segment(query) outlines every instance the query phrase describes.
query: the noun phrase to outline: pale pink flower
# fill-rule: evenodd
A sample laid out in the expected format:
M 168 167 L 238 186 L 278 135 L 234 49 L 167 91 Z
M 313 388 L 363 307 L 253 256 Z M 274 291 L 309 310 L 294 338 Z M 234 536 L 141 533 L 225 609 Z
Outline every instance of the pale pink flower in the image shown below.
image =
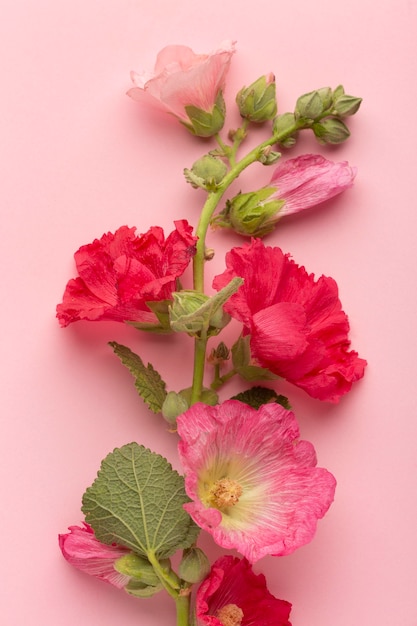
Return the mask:
M 78 569 L 99 579 L 107 582 L 120 589 L 125 587 L 129 582 L 132 577 L 119 573 L 114 566 L 115 562 L 120 558 L 130 553 L 128 549 L 121 546 L 104 544 L 97 540 L 91 527 L 87 524 L 83 522 L 83 527 L 75 526 L 69 526 L 70 533 L 59 535 L 59 545 L 63 555 L 68 562 Z
M 135 86 L 128 91 L 128 95 L 135 100 L 146 103 L 170 113 L 174 115 L 188 127 L 193 127 L 193 121 L 186 107 L 193 107 L 210 115 L 216 107 L 221 108 L 219 101 L 222 97 L 222 92 L 232 56 L 235 50 L 234 42 L 226 41 L 221 45 L 219 49 L 209 54 L 195 54 L 189 47 L 180 45 L 171 45 L 164 48 L 159 52 L 153 73 L 140 73 L 132 72 L 131 77 Z M 210 136 L 198 131 L 194 133 L 203 136 Z
M 310 208 L 327 200 L 341 193 L 352 186 L 357 170 L 349 165 L 348 162 L 332 162 L 320 155 L 308 154 L 280 162 L 274 171 L 270 183 L 271 187 L 276 185 L 277 189 L 272 198 L 286 201 L 278 214 L 279 218 Z
M 257 410 L 236 400 L 231 400 L 213 407 L 198 402 L 177 419 L 180 458 L 185 471 L 185 487 L 191 502 L 183 505 L 195 522 L 212 535 L 217 544 L 227 549 L 236 549 L 252 563 L 266 555 L 286 555 L 310 541 L 315 533 L 317 520 L 325 515 L 334 497 L 335 479 L 327 470 L 316 467 L 316 455 L 311 443 L 299 440 L 299 431 L 294 414 L 276 403 L 263 405 Z

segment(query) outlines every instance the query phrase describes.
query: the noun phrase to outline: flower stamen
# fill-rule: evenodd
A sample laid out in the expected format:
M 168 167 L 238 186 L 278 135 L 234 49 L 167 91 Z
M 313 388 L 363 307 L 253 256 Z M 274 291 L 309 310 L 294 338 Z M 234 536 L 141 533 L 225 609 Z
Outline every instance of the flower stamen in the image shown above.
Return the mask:
M 239 498 L 243 492 L 241 485 L 237 481 L 227 478 L 222 478 L 214 482 L 208 490 L 208 500 L 211 506 L 220 509 L 234 506 L 239 502 Z
M 223 626 L 240 626 L 242 622 L 244 615 L 243 611 L 235 604 L 229 604 L 224 606 L 218 610 L 216 616 Z

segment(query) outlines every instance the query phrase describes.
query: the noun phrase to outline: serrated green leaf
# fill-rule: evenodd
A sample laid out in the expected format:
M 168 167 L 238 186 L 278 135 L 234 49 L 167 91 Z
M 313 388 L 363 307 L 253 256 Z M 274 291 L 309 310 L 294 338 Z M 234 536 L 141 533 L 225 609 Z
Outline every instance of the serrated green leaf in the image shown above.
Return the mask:
M 95 481 L 84 493 L 82 509 L 98 540 L 109 545 L 113 543 L 127 547 L 139 555 L 147 558 L 155 556 L 159 559 L 168 558 L 178 550 L 187 548 L 196 541 L 199 529 L 183 508 L 183 504 L 189 501 L 184 488 L 184 478 L 174 470 L 165 458 L 136 443 L 131 443 L 114 450 L 104 459 Z
M 135 379 L 135 387 L 139 394 L 153 413 L 160 413 L 166 396 L 166 385 L 159 374 L 149 362 L 146 367 L 141 358 L 127 347 L 115 342 L 110 342 L 109 344 L 121 361 L 129 370 Z
M 257 386 L 238 394 L 231 399 L 238 400 L 256 409 L 265 404 L 274 402 L 279 404 L 288 410 L 292 410 L 287 397 L 279 395 L 272 389 Z

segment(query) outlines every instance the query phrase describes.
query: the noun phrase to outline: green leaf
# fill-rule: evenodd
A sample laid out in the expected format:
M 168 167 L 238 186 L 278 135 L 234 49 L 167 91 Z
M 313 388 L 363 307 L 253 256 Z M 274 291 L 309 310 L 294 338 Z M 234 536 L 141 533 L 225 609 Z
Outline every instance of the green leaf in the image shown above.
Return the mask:
M 279 395 L 272 389 L 257 386 L 238 394 L 231 399 L 238 400 L 256 409 L 265 404 L 274 402 L 279 404 L 288 410 L 292 410 L 287 397 Z
M 155 555 L 158 559 L 166 558 L 174 554 L 177 550 L 187 548 L 196 541 L 199 529 L 183 508 L 183 504 L 189 501 L 184 488 L 184 478 L 174 470 L 165 458 L 136 443 L 131 443 L 114 450 L 104 459 L 95 481 L 84 493 L 82 510 L 85 515 L 87 523 L 91 525 L 98 540 L 109 545 L 113 543 L 127 547 L 139 555 L 148 558 Z
M 135 386 L 139 394 L 151 410 L 155 413 L 161 412 L 162 406 L 166 396 L 166 385 L 159 374 L 149 362 L 146 367 L 138 355 L 134 353 L 128 348 L 116 342 L 108 342 L 121 361 L 129 370 L 135 379 Z
M 232 347 L 232 361 L 235 371 L 243 378 L 248 381 L 265 380 L 274 380 L 278 378 L 277 376 L 267 369 L 250 363 L 251 358 L 250 345 L 250 335 L 240 336 L 239 338 Z
M 279 377 L 273 373 L 268 369 L 253 365 L 246 365 L 246 366 L 235 367 L 237 373 L 244 379 L 248 381 L 269 380 L 275 380 Z

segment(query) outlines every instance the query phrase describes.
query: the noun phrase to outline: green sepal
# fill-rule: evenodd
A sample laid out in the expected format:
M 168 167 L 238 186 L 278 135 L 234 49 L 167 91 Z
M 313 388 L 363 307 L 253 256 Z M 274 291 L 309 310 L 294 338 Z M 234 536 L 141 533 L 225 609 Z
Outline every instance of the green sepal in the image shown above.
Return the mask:
M 158 586 L 160 582 L 160 580 L 155 572 L 154 568 L 148 560 L 133 553 L 128 553 L 115 561 L 114 568 L 121 574 L 128 576 L 145 585 Z M 163 562 L 170 566 L 169 558 Z
M 134 377 L 135 381 L 135 388 L 144 401 L 153 413 L 160 413 L 166 396 L 166 385 L 159 374 L 150 363 L 146 366 L 138 355 L 133 352 L 127 347 L 113 341 L 108 343 L 116 354 Z
M 215 335 L 230 321 L 230 317 L 223 312 L 222 308 L 225 303 L 239 288 L 243 283 L 243 279 L 239 277 L 235 277 L 222 289 L 218 293 L 211 297 L 201 293 L 191 290 L 185 290 L 173 293 L 173 304 L 170 310 L 170 318 L 171 328 L 176 332 L 185 332 L 191 336 L 196 337 L 203 331 L 208 332 L 209 335 Z
M 210 406 L 214 406 L 218 404 L 219 400 L 218 394 L 214 390 L 207 388 L 203 388 L 201 394 L 201 402 Z M 179 394 L 187 403 L 189 407 L 191 404 L 192 391 L 192 387 L 190 387 L 179 391 Z
M 250 340 L 250 335 L 245 336 L 240 336 L 231 349 L 232 355 L 232 361 L 234 369 L 242 378 L 248 381 L 265 380 L 274 380 L 279 378 L 269 370 L 253 364 L 251 363 Z
M 169 305 L 171 304 L 171 300 L 163 300 L 159 301 L 146 302 L 146 304 L 150 310 L 154 313 L 160 323 L 131 321 L 125 322 L 129 325 L 134 327 L 139 330 L 161 334 L 171 333 L 172 331 L 169 322 Z
M 177 550 L 189 548 L 196 540 L 200 530 L 182 506 L 190 501 L 185 492 L 183 477 L 174 470 L 165 458 L 136 443 L 130 443 L 114 450 L 103 460 L 96 479 L 83 495 L 82 511 L 85 515 L 86 521 L 93 529 L 98 540 L 108 545 L 115 543 L 128 548 L 147 560 L 170 558 Z
M 263 380 L 275 380 L 279 377 L 273 373 L 269 370 L 255 365 L 248 365 L 235 368 L 237 373 L 245 380 L 251 382 Z
M 136 597 L 143 598 L 151 597 L 157 593 L 163 590 L 164 588 L 161 582 L 154 586 L 152 585 L 146 585 L 146 584 L 136 580 L 132 580 L 123 588 L 127 593 Z
M 223 127 L 225 119 L 225 103 L 221 91 L 218 96 L 215 104 L 210 112 L 205 111 L 192 105 L 185 106 L 185 111 L 189 119 L 189 122 L 182 122 L 191 133 L 197 136 L 205 138 L 210 137 L 217 134 Z
M 288 410 L 292 410 L 287 397 L 277 394 L 274 390 L 259 386 L 251 388 L 232 397 L 232 399 L 238 400 L 256 409 L 260 408 L 263 404 L 274 403 L 279 404 Z

